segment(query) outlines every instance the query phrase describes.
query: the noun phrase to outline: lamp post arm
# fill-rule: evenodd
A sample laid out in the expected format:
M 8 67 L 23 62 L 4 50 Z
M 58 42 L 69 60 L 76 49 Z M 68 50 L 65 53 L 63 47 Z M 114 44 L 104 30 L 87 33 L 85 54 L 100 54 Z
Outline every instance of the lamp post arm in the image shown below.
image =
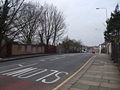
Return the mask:
M 108 11 L 107 13 L 107 8 L 95 8 L 98 9 L 102 9 L 106 10 L 106 21 L 108 18 L 108 13 L 107 15 Z

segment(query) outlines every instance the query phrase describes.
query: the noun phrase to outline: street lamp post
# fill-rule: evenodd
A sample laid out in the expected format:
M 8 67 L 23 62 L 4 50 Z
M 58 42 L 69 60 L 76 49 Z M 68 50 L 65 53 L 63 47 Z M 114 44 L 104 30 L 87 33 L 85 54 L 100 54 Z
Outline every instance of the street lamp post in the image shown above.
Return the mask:
M 107 10 L 107 8 L 95 8 L 98 9 L 104 9 L 106 12 L 106 21 L 108 19 Z
M 105 15 L 106 13 L 106 22 L 108 18 L 108 17 L 107 13 L 107 8 L 96 8 L 97 10 L 102 9 L 103 9 L 106 11 Z M 99 53 L 100 55 L 102 48 L 100 44 L 99 51 Z

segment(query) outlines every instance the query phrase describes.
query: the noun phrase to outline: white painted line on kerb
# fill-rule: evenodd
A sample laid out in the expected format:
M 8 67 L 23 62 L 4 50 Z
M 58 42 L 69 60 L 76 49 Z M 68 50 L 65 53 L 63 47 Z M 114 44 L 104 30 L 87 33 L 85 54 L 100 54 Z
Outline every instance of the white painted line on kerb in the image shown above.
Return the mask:
M 73 74 L 64 81 L 54 88 L 53 90 L 57 90 L 58 89 L 63 85 L 69 81 L 71 79 L 83 69 L 90 61 L 96 57 L 97 56 L 94 56 L 92 57 L 80 68 Z

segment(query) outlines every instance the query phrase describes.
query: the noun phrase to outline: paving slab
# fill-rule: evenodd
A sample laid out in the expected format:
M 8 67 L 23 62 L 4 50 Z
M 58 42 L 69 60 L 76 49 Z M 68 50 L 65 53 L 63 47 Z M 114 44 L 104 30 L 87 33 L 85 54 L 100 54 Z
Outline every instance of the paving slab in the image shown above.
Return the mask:
M 68 89 L 63 89 L 66 90 L 120 90 L 120 73 L 118 69 L 110 59 L 110 57 L 108 55 L 104 54 L 97 54 L 96 57 L 89 67 L 84 74 L 75 81 L 74 82 Z

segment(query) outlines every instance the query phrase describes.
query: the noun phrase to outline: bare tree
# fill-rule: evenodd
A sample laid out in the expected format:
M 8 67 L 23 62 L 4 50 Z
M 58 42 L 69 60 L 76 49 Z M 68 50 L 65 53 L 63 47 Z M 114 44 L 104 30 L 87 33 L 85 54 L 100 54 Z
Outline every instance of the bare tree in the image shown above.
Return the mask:
M 58 11 L 56 7 L 52 5 L 45 4 L 42 6 L 38 6 L 34 4 L 28 3 L 23 3 L 24 0 L 5 0 L 5 4 L 4 3 L 3 7 L 5 6 L 5 12 L 4 10 L 5 16 L 4 14 L 5 18 L 4 23 L 6 24 L 4 25 L 0 28 L 4 28 L 3 32 L 4 31 L 5 31 L 3 35 L 3 33 L 0 33 L 2 37 L 1 42 L 3 38 L 5 38 L 3 39 L 8 38 L 12 40 L 16 40 L 21 43 L 28 44 L 32 44 L 39 36 L 39 43 L 49 45 L 49 44 L 56 45 L 60 38 L 63 34 L 66 26 L 65 25 L 64 18 L 62 12 Z M 1 13 L 1 18 L 3 18 Z M 6 18 L 10 17 L 9 18 L 9 19 Z M 12 5 L 11 7 L 9 6 Z M 2 23 L 1 24 L 2 26 Z
M 38 29 L 39 23 L 38 25 L 39 20 L 38 22 L 41 13 L 40 10 L 38 12 L 37 6 L 33 4 L 30 3 L 24 4 L 24 8 L 23 9 L 20 13 L 21 17 L 19 19 L 18 23 L 21 23 L 22 25 L 23 26 L 17 29 L 22 29 L 19 31 L 21 31 L 18 36 L 17 39 L 18 41 L 19 39 L 19 42 L 26 44 L 32 44 L 33 43 L 35 38 L 36 38 L 36 30 Z
M 19 14 L 20 15 L 17 23 L 18 24 L 17 27 L 21 22 L 21 26 L 16 29 L 19 29 L 20 33 L 17 38 L 18 41 L 19 39 L 19 42 L 23 43 L 32 44 L 32 42 L 36 41 L 37 39 L 39 43 L 37 44 L 43 44 L 41 45 L 45 44 L 47 45 L 51 44 L 54 45 L 58 42 L 60 38 L 63 34 L 66 26 L 65 25 L 63 14 L 57 10 L 57 8 L 52 5 L 45 4 L 42 6 L 40 5 L 38 6 L 34 4 L 28 3 L 23 5 L 23 8 Z
M 58 11 L 56 7 L 52 5 L 44 4 L 43 6 L 43 10 L 42 14 L 40 18 L 40 23 L 41 29 L 37 32 L 39 32 L 39 35 L 41 43 L 47 44 L 45 45 L 51 44 L 55 45 L 59 39 L 60 35 L 61 37 L 64 32 L 66 26 L 65 25 L 64 18 L 62 13 Z
M 12 36 L 15 36 L 17 32 L 17 29 L 15 29 L 14 24 L 17 19 L 18 19 L 17 16 L 18 13 L 21 8 L 21 7 L 23 4 L 24 0 L 1 0 L 0 3 L 0 52 L 1 50 L 4 46 L 1 46 L 2 41 L 5 40 L 6 42 L 11 41 L 15 38 L 10 37 Z
M 54 27 L 53 30 L 54 28 L 53 40 L 52 44 L 55 45 L 56 45 L 57 42 L 64 33 L 64 31 L 66 27 L 64 20 L 63 14 L 61 12 L 57 12 L 59 11 L 55 8 L 54 13 L 53 21 L 54 19 L 53 24 L 54 22 Z

